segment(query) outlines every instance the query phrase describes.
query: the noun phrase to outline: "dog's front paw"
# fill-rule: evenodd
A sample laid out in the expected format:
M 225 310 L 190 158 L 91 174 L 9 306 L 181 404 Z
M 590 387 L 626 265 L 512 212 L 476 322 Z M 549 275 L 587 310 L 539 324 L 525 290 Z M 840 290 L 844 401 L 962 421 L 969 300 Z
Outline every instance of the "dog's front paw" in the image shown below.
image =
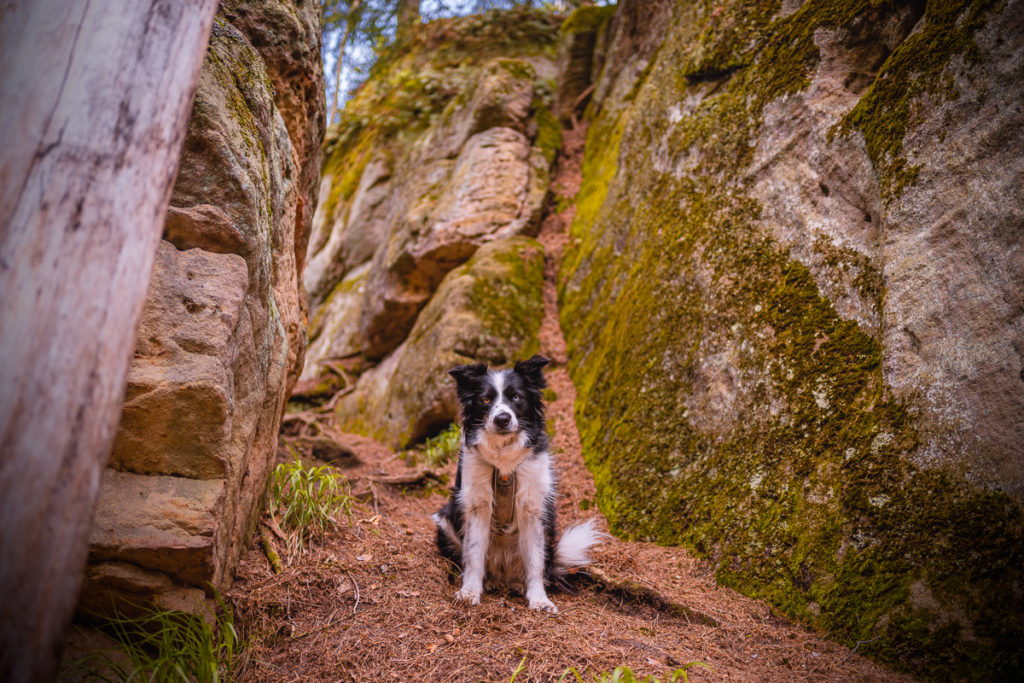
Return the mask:
M 557 608 L 551 600 L 545 595 L 539 596 L 532 596 L 528 598 L 528 602 L 530 609 L 543 612 L 554 614 L 558 612 Z
M 474 606 L 480 604 L 481 592 L 478 590 L 475 591 L 470 589 L 462 588 L 455 593 L 455 599 L 458 601 L 467 603 Z

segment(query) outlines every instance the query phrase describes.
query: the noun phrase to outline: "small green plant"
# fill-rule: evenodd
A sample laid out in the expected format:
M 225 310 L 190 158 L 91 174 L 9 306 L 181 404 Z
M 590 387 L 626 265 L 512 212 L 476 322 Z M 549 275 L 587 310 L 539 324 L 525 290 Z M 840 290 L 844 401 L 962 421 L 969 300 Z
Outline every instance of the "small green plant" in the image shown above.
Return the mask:
M 108 621 L 105 629 L 118 645 L 117 651 L 101 651 L 88 655 L 75 664 L 75 668 L 89 681 L 127 682 L 142 681 L 152 682 L 211 683 L 230 681 L 236 672 L 242 646 L 234 626 L 232 609 L 214 592 L 219 607 L 217 617 L 212 624 L 201 616 L 156 608 L 147 609 L 141 616 L 130 618 L 116 616 Z
M 353 521 L 353 501 L 348 480 L 333 467 L 328 465 L 305 467 L 296 454 L 293 461 L 278 465 L 272 474 L 268 490 L 267 507 L 268 513 L 289 536 L 289 556 L 293 557 L 303 550 L 305 541 L 337 525 L 339 516 L 344 514 L 350 527 Z
M 513 672 L 509 681 L 509 683 L 515 683 L 516 679 L 521 672 L 525 669 L 525 662 L 527 657 L 523 656 L 516 668 Z
M 635 675 L 628 666 L 618 666 L 611 672 L 604 672 L 591 679 L 595 683 L 662 683 L 662 679 L 651 676 L 641 678 Z M 693 667 L 708 668 L 702 662 L 691 662 L 675 670 L 665 679 L 664 683 L 689 683 L 688 670 Z M 575 667 L 565 670 L 558 680 L 560 683 L 564 680 L 573 680 L 577 683 L 585 683 L 583 679 Z M 571 673 L 573 679 L 567 679 Z
M 427 439 L 424 448 L 424 461 L 428 466 L 435 467 L 444 465 L 457 455 L 460 447 L 461 439 L 461 430 L 458 424 L 453 422 L 436 436 Z

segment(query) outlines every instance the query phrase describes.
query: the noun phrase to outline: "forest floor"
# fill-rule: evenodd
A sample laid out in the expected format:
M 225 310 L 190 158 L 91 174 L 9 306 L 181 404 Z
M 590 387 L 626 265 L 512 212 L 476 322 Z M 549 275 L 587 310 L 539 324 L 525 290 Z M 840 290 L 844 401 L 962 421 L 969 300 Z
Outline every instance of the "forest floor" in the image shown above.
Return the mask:
M 343 471 L 360 501 L 350 527 L 344 524 L 314 543 L 276 575 L 256 542 L 245 555 L 230 593 L 237 628 L 248 642 L 240 677 L 241 681 L 556 681 L 571 667 L 586 681 L 625 664 L 636 674 L 667 679 L 673 671 L 695 662 L 688 670 L 690 680 L 773 681 L 911 681 L 814 632 L 781 617 L 767 605 L 716 584 L 712 565 L 682 549 L 610 538 L 596 551 L 593 575 L 579 577 L 577 593 L 553 593 L 558 614 L 540 614 L 527 609 L 522 595 L 510 592 L 486 594 L 478 607 L 454 602 L 455 587 L 434 545 L 434 526 L 429 516 L 443 504 L 449 492 L 432 475 L 454 480 L 454 462 L 422 478 L 403 455 L 361 436 L 337 435 L 358 457 Z M 560 483 L 558 508 L 560 527 L 592 517 L 605 531 L 608 524 L 593 504 L 594 483 L 583 461 L 573 413 L 575 390 L 566 368 L 566 352 L 558 322 L 555 277 L 573 207 L 559 214 L 550 211 L 539 233 L 548 258 L 541 352 L 554 360 L 546 374 L 555 397 L 548 405 L 548 418 L 554 427 L 552 451 Z M 568 131 L 553 183 L 556 193 L 572 196 L 578 190 L 583 131 Z

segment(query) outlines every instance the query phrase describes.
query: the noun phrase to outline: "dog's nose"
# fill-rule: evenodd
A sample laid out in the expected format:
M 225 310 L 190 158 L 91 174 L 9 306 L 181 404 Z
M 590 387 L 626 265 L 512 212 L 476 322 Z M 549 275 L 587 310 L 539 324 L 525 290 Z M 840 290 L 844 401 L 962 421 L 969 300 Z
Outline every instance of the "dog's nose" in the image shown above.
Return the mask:
M 501 429 L 505 429 L 509 426 L 511 418 L 508 413 L 501 413 L 495 416 L 494 422 L 497 427 Z

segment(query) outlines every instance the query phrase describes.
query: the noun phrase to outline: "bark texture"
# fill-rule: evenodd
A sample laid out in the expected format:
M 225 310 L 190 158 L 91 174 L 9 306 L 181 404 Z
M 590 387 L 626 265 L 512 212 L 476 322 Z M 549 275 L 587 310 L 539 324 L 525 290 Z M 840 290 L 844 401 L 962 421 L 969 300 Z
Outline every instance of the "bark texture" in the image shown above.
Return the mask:
M 0 679 L 8 681 L 50 680 L 55 667 L 59 646 L 77 595 L 101 474 L 113 437 L 134 336 L 178 162 L 189 109 L 216 4 L 213 0 L 170 2 L 132 0 L 115 4 L 42 0 L 5 9 L 0 20 L 0 96 L 6 119 L 0 131 L 0 278 L 0 416 L 0 558 Z

